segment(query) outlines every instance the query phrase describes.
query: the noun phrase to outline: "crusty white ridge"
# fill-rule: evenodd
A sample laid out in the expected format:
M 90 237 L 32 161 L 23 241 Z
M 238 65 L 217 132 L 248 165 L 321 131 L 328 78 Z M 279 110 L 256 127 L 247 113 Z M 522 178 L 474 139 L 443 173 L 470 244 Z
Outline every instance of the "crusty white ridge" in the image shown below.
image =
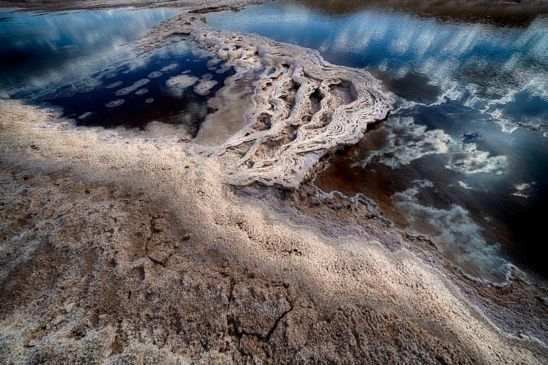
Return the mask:
M 254 35 L 230 33 L 213 30 L 206 25 L 204 18 L 199 18 L 191 14 L 184 14 L 161 23 L 151 31 L 138 46 L 145 50 L 153 44 L 167 40 L 172 35 L 187 34 L 201 48 L 209 54 L 233 66 L 237 74 L 248 77 L 251 72 L 255 75 L 252 112 L 247 113 L 245 126 L 221 146 L 216 147 L 215 152 L 227 161 L 226 176 L 229 183 L 236 185 L 245 185 L 256 182 L 268 185 L 278 184 L 287 187 L 297 187 L 322 156 L 336 147 L 356 143 L 363 135 L 369 124 L 386 117 L 392 102 L 389 95 L 381 91 L 379 82 L 365 71 L 331 64 L 327 62 L 315 51 L 297 46 L 273 41 Z

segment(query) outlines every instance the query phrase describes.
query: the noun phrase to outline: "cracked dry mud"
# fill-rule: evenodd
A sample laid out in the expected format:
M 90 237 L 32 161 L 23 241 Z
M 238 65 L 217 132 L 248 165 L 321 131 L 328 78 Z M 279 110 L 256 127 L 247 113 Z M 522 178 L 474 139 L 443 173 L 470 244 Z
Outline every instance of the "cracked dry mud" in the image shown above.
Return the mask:
M 305 182 L 321 160 L 337 144 L 353 143 L 365 130 L 345 127 L 331 146 L 304 132 L 300 139 L 272 145 L 258 154 L 266 137 L 286 138 L 285 127 L 306 128 L 302 116 L 322 115 L 320 106 L 310 115 L 312 103 L 297 101 L 316 92 L 302 86 L 312 82 L 317 90 L 324 83 L 325 103 L 334 103 L 335 110 L 350 105 L 347 122 L 352 125 L 354 108 L 370 101 L 367 94 L 349 96 L 349 80 L 366 83 L 381 107 L 371 114 L 381 118 L 387 105 L 368 76 L 320 62 L 313 54 L 252 36 L 245 41 L 270 51 L 255 55 L 257 48 L 242 53 L 237 47 L 239 36 L 217 33 L 185 22 L 164 23 L 145 40 L 157 42 L 177 30 L 203 40 L 204 50 L 231 61 L 238 71 L 225 88 L 237 96 L 253 94 L 255 108 L 251 108 L 243 132 L 211 146 L 192 141 L 184 128 L 152 122 L 145 131 L 76 127 L 51 110 L 24 105 L 16 100 L 0 100 L 0 298 L 0 362 L 8 364 L 98 364 L 275 363 L 546 364 L 546 290 L 516 277 L 505 288 L 487 287 L 469 281 L 442 258 L 428 238 L 411 236 L 392 227 L 367 200 L 354 201 L 335 195 L 321 196 Z M 271 123 L 284 128 L 261 128 L 264 96 L 261 86 L 271 81 Z M 213 100 L 220 113 L 229 110 L 236 100 L 220 91 Z M 282 93 L 294 89 L 293 82 L 304 75 L 311 78 L 290 94 L 295 113 Z M 282 188 L 267 188 L 263 185 L 239 186 L 254 181 L 270 184 L 276 175 Z M 320 133 L 344 122 L 332 117 L 315 132 Z M 252 146 L 242 154 L 231 150 L 249 139 Z M 320 79 L 306 60 L 310 58 L 327 77 Z M 293 163 L 269 163 L 269 152 Z M 289 63 L 277 53 L 296 56 Z M 264 66 L 270 63 L 277 70 L 271 74 Z M 229 52 L 217 46 L 225 41 Z

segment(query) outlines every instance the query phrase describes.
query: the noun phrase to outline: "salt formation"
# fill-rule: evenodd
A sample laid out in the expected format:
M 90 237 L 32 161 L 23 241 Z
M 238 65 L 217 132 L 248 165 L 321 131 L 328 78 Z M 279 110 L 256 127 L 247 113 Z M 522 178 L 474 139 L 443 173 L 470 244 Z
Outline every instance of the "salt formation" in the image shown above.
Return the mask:
M 106 107 L 109 108 L 114 108 L 119 106 L 123 104 L 124 104 L 125 100 L 123 99 L 117 99 L 115 100 L 114 100 L 105 104 Z
M 329 64 L 315 51 L 287 44 L 274 42 L 262 37 L 216 31 L 207 27 L 204 19 L 185 14 L 158 24 L 137 46 L 145 52 L 168 40 L 170 36 L 186 34 L 204 51 L 234 68 L 237 75 L 244 75 L 254 72 L 256 76 L 253 98 L 254 108 L 246 114 L 244 127 L 214 152 L 227 160 L 226 173 L 228 182 L 237 185 L 245 185 L 256 182 L 268 185 L 277 184 L 288 187 L 295 187 L 300 184 L 314 165 L 329 151 L 342 145 L 354 144 L 363 136 L 368 124 L 384 118 L 389 110 L 390 98 L 380 90 L 379 83 L 365 71 Z
M 218 82 L 214 80 L 208 80 L 202 79 L 194 88 L 194 92 L 199 95 L 203 96 L 209 94 L 212 88 L 216 86 Z
M 118 96 L 124 96 L 129 94 L 139 89 L 150 82 L 150 80 L 145 78 L 146 79 L 141 79 L 137 81 L 133 84 L 125 88 L 116 91 L 115 95 Z
M 163 72 L 159 71 L 154 71 L 152 72 L 148 75 L 149 80 L 150 79 L 153 79 L 161 77 L 163 74 Z
M 116 81 L 118 82 L 114 82 L 105 86 L 106 89 L 111 89 L 116 88 L 122 85 L 124 83 L 121 81 Z
M 178 65 L 174 63 L 169 65 L 168 65 L 160 69 L 160 72 L 167 72 L 175 70 L 178 66 Z
M 178 97 L 182 96 L 185 89 L 192 86 L 198 82 L 198 78 L 193 76 L 184 75 L 180 75 L 171 78 L 166 81 L 166 85 L 168 89 L 168 92 L 174 96 Z

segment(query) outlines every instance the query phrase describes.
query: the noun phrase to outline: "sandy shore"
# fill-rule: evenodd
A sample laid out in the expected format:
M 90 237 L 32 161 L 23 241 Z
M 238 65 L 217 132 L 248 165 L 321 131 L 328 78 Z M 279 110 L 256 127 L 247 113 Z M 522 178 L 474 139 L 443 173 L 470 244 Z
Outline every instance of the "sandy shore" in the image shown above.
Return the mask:
M 220 363 L 351 363 L 542 364 L 548 362 L 546 290 L 526 281 L 517 270 L 504 286 L 483 285 L 466 277 L 444 260 L 429 239 L 397 230 L 366 201 L 358 202 L 336 195 L 322 196 L 302 178 L 297 185 L 283 188 L 253 184 L 242 188 L 227 184 L 227 170 L 234 162 L 233 156 L 192 140 L 183 128 L 152 122 L 145 131 L 76 127 L 69 121 L 61 120 L 55 111 L 25 105 L 15 100 L 0 100 L 0 359 L 2 363 L 152 364 Z M 347 98 L 337 91 L 333 101 Z M 317 166 L 306 170 L 309 175 Z

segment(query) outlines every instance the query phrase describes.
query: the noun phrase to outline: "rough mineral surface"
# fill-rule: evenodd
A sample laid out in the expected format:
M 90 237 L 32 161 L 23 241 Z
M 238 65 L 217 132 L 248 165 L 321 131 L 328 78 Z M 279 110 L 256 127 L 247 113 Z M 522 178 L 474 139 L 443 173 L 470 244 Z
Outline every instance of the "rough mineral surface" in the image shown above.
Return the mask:
M 214 80 L 208 80 L 202 79 L 194 88 L 194 92 L 202 96 L 209 94 L 212 88 L 216 86 L 218 82 Z
M 208 103 L 217 110 L 203 126 L 245 114 L 244 123 L 231 125 L 223 139 L 213 140 L 203 128 L 194 142 L 183 127 L 151 122 L 144 131 L 77 127 L 72 122 L 61 120 L 55 111 L 26 105 L 14 100 L 0 100 L 0 363 L 5 364 L 276 364 L 280 363 L 477 364 L 547 364 L 547 290 L 530 283 L 516 271 L 508 284 L 497 288 L 469 280 L 439 254 L 429 239 L 397 230 L 363 197 L 348 198 L 335 194 L 321 195 L 302 180 L 319 167 L 316 161 L 330 150 L 360 137 L 369 123 L 387 113 L 388 99 L 369 76 L 361 71 L 329 65 L 313 52 L 256 37 L 218 33 L 189 18 L 161 25 L 149 34 L 141 46 L 176 33 L 189 33 L 204 50 L 234 66 L 236 72 Z M 256 184 L 240 187 L 254 181 L 290 187 L 294 190 L 269 188 Z
M 375 241 L 349 237 L 335 240 L 322 236 L 313 226 L 304 229 L 274 218 L 267 208 L 252 199 L 237 197 L 221 183 L 222 169 L 216 161 L 195 152 L 183 130 L 157 123 L 150 124 L 147 131 L 85 129 L 57 120 L 54 113 L 3 100 L 0 105 L 1 204 L 0 327 L 0 358 L 2 363 L 56 364 L 61 363 L 293 363 L 297 362 L 454 363 L 546 363 L 546 351 L 533 341 L 517 339 L 504 334 L 471 305 L 443 275 L 404 250 L 391 251 Z
M 297 187 L 320 158 L 335 147 L 355 143 L 363 136 L 368 124 L 384 118 L 389 110 L 390 101 L 389 96 L 381 92 L 378 82 L 364 71 L 329 64 L 315 51 L 292 45 L 274 42 L 262 37 L 228 33 L 211 30 L 205 23 L 204 19 L 191 14 L 183 14 L 166 21 L 153 28 L 139 45 L 139 49 L 146 50 L 168 40 L 171 35 L 188 34 L 202 49 L 233 66 L 241 79 L 254 73 L 253 110 L 245 115 L 246 125 L 220 148 L 218 153 L 230 155 L 224 158 L 230 161 L 227 171 L 228 182 L 237 185 L 246 185 L 257 181 L 267 185 L 278 184 L 287 187 Z

